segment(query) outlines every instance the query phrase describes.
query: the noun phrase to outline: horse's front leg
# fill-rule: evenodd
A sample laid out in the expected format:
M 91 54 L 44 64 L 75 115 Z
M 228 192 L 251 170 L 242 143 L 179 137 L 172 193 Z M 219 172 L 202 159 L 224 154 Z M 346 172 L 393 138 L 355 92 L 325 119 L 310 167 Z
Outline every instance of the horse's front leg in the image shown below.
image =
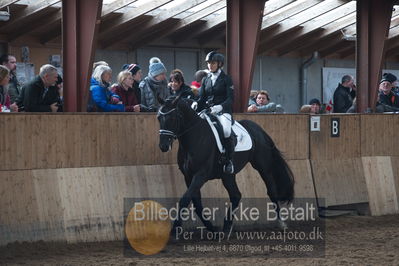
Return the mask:
M 226 216 L 224 220 L 223 232 L 227 233 L 227 234 L 232 230 L 233 220 L 233 214 L 234 212 L 237 208 L 242 196 L 237 185 L 235 176 L 234 174 L 232 175 L 225 175 L 222 177 L 222 181 L 224 186 L 228 192 L 230 200 L 231 205 L 228 210 L 226 214 Z
M 199 172 L 193 176 L 193 178 L 187 190 L 183 195 L 179 201 L 179 205 L 178 207 L 179 209 L 177 217 L 175 221 L 174 222 L 173 231 L 176 227 L 181 226 L 181 210 L 187 208 L 193 198 L 199 194 L 201 188 L 205 183 L 208 179 L 206 174 L 203 172 Z
M 197 215 L 200 219 L 207 229 L 209 231 L 214 232 L 215 230 L 212 223 L 207 215 L 204 214 L 203 209 L 201 193 L 200 189 L 196 192 L 198 193 L 194 193 L 192 200 L 195 211 Z M 182 171 L 184 175 L 185 181 L 187 187 L 188 189 L 193 179 L 191 175 L 187 173 L 189 172 L 187 171 Z

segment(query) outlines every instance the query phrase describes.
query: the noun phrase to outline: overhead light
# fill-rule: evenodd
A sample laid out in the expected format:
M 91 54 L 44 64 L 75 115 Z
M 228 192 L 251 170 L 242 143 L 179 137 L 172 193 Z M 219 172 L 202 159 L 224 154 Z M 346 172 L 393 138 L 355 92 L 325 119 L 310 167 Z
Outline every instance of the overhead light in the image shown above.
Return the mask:
M 7 5 L 7 11 L 0 11 L 0 21 L 9 21 L 10 17 L 9 7 Z

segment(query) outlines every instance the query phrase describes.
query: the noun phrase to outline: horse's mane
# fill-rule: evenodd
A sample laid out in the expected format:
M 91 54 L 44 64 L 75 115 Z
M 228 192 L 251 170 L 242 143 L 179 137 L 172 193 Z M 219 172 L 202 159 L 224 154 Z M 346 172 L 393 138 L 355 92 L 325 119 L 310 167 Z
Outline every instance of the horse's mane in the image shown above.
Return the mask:
M 179 96 L 169 96 L 169 97 L 165 99 L 164 104 L 161 106 L 160 111 L 163 107 L 167 107 L 171 109 L 176 108 L 177 108 L 183 111 L 183 113 L 191 112 L 196 114 L 195 110 L 192 109 L 191 106 L 193 102 L 196 102 L 194 100 L 186 98 L 182 98 Z

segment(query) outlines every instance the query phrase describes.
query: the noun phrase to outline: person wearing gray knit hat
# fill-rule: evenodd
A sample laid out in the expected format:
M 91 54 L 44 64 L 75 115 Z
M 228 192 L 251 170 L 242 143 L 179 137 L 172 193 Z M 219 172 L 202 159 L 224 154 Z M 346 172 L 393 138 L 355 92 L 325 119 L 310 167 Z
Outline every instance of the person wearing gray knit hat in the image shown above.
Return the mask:
M 165 99 L 170 95 L 170 91 L 168 90 L 166 76 L 166 69 L 164 65 L 158 57 L 154 57 L 150 59 L 148 76 L 143 79 L 140 84 L 139 87 L 141 91 L 141 103 L 143 108 L 141 110 L 145 112 L 156 112 L 160 106 L 158 100 L 158 96 L 163 99 Z
M 149 75 L 153 77 L 153 78 L 157 77 L 157 76 L 162 74 L 166 74 L 167 71 L 164 65 L 159 58 L 155 57 L 154 57 L 150 59 L 149 71 Z

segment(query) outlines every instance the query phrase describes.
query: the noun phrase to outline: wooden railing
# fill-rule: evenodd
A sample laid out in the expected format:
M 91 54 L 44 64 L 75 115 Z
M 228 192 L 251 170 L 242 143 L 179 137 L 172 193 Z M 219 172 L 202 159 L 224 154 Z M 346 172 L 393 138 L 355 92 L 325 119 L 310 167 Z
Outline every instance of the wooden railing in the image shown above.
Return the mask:
M 70 242 L 114 240 L 123 238 L 123 200 L 127 197 L 180 197 L 185 190 L 184 180 L 176 164 L 177 142 L 172 152 L 162 153 L 158 147 L 159 137 L 159 126 L 155 114 L 0 114 L 0 237 L 0 245 L 15 241 L 34 241 L 42 239 L 48 241 L 66 240 Z M 362 203 L 369 203 L 370 210 L 373 215 L 399 212 L 399 116 L 390 114 L 350 115 L 321 115 L 319 132 L 310 131 L 309 115 L 297 114 L 235 114 L 234 118 L 254 120 L 265 129 L 285 156 L 295 175 L 296 181 L 296 197 L 318 198 L 320 205 L 327 206 Z M 248 166 L 237 176 L 237 182 L 244 197 L 266 197 L 266 188 L 255 170 Z M 218 197 L 227 195 L 220 181 L 214 180 L 206 184 L 202 191 L 203 197 Z M 331 118 L 340 118 L 340 137 L 331 137 Z

